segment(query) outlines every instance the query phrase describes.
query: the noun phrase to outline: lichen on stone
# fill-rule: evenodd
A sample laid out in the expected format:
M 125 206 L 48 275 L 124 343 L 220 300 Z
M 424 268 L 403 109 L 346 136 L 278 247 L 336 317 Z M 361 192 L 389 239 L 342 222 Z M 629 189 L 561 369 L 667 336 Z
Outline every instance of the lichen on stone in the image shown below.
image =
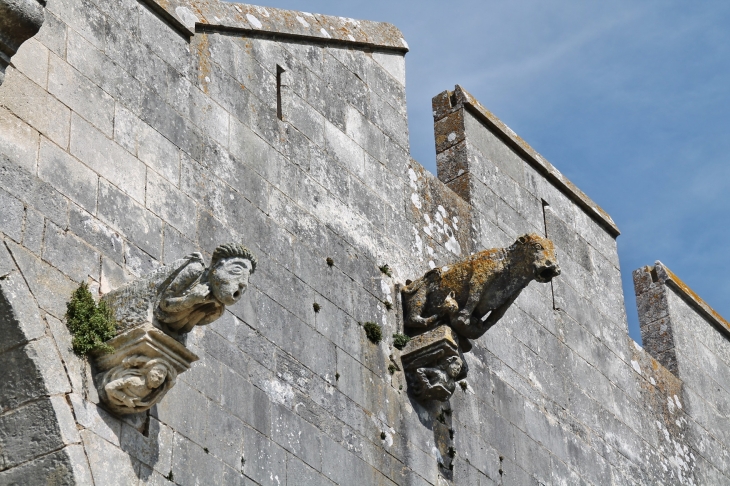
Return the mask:
M 105 343 L 116 335 L 116 330 L 112 310 L 102 301 L 96 304 L 86 284 L 82 283 L 72 295 L 71 300 L 67 303 L 66 322 L 73 337 L 72 346 L 75 353 L 80 356 L 85 356 L 93 352 L 99 352 L 108 353 L 113 351 L 112 347 Z

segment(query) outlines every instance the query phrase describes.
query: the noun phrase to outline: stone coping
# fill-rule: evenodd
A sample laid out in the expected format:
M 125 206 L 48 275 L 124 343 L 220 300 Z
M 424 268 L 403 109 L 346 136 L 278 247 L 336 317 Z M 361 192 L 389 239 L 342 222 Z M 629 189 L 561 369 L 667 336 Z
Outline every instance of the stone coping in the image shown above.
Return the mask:
M 692 290 L 689 286 L 676 276 L 672 271 L 659 261 L 656 261 L 652 270 L 656 272 L 658 279 L 671 287 L 680 294 L 680 296 L 708 320 L 730 336 L 730 323 L 726 320 L 716 311 Z
M 497 117 L 483 106 L 477 99 L 460 86 L 456 85 L 454 93 L 458 102 L 462 104 L 475 116 L 494 130 L 496 134 L 515 150 L 529 163 L 540 172 L 552 183 L 596 220 L 614 237 L 618 236 L 620 232 L 617 226 L 609 214 L 593 201 L 558 170 Z
M 251 34 L 262 34 L 303 40 L 345 44 L 382 50 L 389 50 L 404 53 L 410 50 L 400 30 L 389 23 L 361 20 L 244 4 L 223 2 L 216 0 L 144 0 L 149 6 L 185 35 L 192 36 L 198 31 L 227 31 Z

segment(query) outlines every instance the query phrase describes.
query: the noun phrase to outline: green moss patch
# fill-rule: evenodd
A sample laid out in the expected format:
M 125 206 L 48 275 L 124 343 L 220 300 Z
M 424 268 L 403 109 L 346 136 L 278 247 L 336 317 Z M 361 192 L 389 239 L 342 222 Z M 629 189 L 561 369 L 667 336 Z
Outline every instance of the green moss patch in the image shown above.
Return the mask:
M 366 322 L 362 324 L 368 339 L 375 344 L 379 344 L 382 339 L 382 331 L 380 326 L 373 322 Z
M 393 343 L 394 347 L 400 350 L 402 350 L 410 340 L 411 338 L 408 336 L 400 333 L 397 333 L 393 334 Z
M 86 284 L 82 283 L 80 287 L 73 293 L 71 299 L 67 304 L 66 321 L 69 329 L 73 337 L 72 346 L 75 353 L 80 356 L 85 356 L 92 352 L 112 352 L 114 348 L 104 343 L 116 335 L 115 323 L 111 309 L 102 301 L 97 304 L 94 300 Z

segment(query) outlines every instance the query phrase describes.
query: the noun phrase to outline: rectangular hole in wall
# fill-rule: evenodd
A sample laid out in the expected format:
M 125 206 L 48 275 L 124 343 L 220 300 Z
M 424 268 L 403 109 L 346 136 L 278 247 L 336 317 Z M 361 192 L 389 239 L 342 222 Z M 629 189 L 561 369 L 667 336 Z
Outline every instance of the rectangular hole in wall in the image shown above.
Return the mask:
M 543 199 L 542 202 L 543 215 L 544 233 L 545 237 L 549 239 L 550 237 L 548 233 L 547 220 L 546 211 L 549 206 L 549 203 Z M 552 306 L 554 310 L 560 310 L 556 305 L 555 299 L 554 284 L 551 279 L 550 283 L 552 302 Z
M 280 65 L 276 65 L 276 79 L 277 87 L 276 91 L 277 95 L 277 116 L 279 120 L 283 120 L 282 101 L 282 92 L 281 94 L 282 86 L 282 78 L 285 71 Z

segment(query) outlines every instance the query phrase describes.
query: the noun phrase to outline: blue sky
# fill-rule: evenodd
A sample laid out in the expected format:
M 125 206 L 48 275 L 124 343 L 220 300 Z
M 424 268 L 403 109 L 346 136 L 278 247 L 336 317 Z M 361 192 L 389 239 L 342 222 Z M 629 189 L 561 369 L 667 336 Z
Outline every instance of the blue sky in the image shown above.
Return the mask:
M 626 1 L 607 2 L 523 0 L 500 1 L 383 1 L 267 0 L 263 5 L 394 23 L 401 29 L 412 50 L 406 57 L 410 136 L 413 157 L 435 173 L 435 159 L 430 98 L 460 83 L 609 213 L 622 231 L 618 243 L 631 336 L 640 342 L 631 275 L 633 269 L 661 260 L 722 315 L 730 318 L 730 165 L 730 2 Z

